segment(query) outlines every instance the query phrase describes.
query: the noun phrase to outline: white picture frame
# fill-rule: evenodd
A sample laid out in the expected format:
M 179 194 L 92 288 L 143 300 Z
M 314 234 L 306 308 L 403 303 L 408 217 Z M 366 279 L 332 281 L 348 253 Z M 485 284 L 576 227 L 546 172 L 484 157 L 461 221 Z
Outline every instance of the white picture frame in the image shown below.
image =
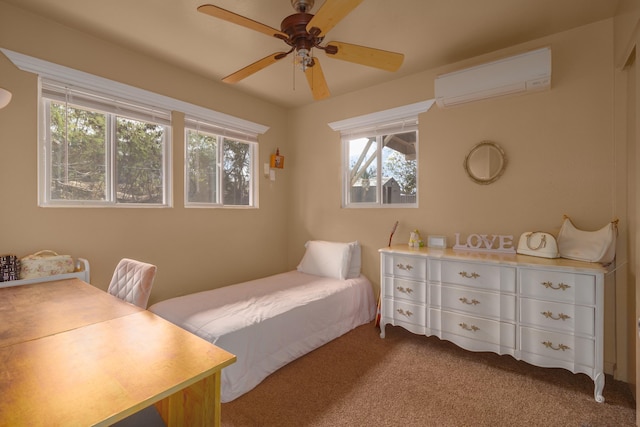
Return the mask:
M 447 247 L 447 240 L 446 236 L 436 235 L 429 235 L 428 238 L 427 246 L 430 248 L 441 249 L 446 249 Z

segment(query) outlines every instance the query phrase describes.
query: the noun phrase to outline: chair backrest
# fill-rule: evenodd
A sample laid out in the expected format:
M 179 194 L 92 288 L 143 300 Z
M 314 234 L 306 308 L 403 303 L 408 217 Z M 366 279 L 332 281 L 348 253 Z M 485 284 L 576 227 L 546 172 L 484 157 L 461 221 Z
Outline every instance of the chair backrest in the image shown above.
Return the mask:
M 115 270 L 110 284 L 108 288 L 108 293 L 128 302 L 140 307 L 146 309 L 157 268 L 155 265 L 150 264 L 130 259 L 124 258 L 118 264 Z

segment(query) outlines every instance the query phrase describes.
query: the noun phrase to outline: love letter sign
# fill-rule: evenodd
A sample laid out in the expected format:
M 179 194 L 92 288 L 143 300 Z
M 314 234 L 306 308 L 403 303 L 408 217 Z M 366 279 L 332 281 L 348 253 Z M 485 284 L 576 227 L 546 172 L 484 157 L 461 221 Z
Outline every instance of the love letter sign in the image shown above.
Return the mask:
M 454 250 L 467 250 L 487 252 L 510 253 L 516 253 L 515 249 L 513 246 L 513 235 L 503 235 L 471 234 L 468 236 L 465 243 L 460 243 L 460 233 L 455 233 L 456 239 L 456 243 L 453 247 Z

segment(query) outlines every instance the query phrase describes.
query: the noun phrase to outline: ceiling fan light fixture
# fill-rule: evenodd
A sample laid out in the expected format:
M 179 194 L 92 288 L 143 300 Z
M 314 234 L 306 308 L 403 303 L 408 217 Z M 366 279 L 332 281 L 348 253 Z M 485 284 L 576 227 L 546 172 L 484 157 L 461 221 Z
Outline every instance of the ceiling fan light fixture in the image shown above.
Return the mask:
M 313 66 L 313 59 L 311 55 L 309 50 L 304 48 L 296 51 L 296 62 L 299 66 L 304 73 L 309 67 Z
M 307 13 L 313 8 L 314 4 L 314 0 L 291 0 L 291 4 L 295 11 L 299 13 Z

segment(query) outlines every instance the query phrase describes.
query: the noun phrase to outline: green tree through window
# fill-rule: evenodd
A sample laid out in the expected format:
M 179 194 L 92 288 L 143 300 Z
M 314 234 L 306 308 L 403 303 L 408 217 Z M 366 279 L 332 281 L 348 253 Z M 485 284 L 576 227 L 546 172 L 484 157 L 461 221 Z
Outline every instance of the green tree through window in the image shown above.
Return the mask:
M 106 118 L 105 114 L 74 107 L 65 108 L 65 104 L 50 102 L 51 157 L 51 198 L 55 200 L 106 200 L 106 173 L 105 169 L 106 155 Z
M 49 101 L 49 109 L 51 156 L 51 200 L 82 201 L 113 201 L 117 203 L 160 204 L 164 203 L 164 155 L 167 130 L 165 126 L 141 120 L 124 117 L 64 103 Z
M 186 133 L 187 147 L 186 157 L 187 161 L 186 179 L 187 183 L 187 204 L 206 206 L 210 205 L 231 206 L 254 206 L 253 193 L 253 165 L 255 149 L 255 144 L 224 137 L 199 129 L 188 129 Z
M 417 175 L 418 171 L 417 156 L 417 131 L 410 131 L 355 138 L 345 141 L 349 166 L 348 174 L 350 178 L 347 189 L 347 205 L 373 206 L 396 205 L 415 206 L 417 199 Z

